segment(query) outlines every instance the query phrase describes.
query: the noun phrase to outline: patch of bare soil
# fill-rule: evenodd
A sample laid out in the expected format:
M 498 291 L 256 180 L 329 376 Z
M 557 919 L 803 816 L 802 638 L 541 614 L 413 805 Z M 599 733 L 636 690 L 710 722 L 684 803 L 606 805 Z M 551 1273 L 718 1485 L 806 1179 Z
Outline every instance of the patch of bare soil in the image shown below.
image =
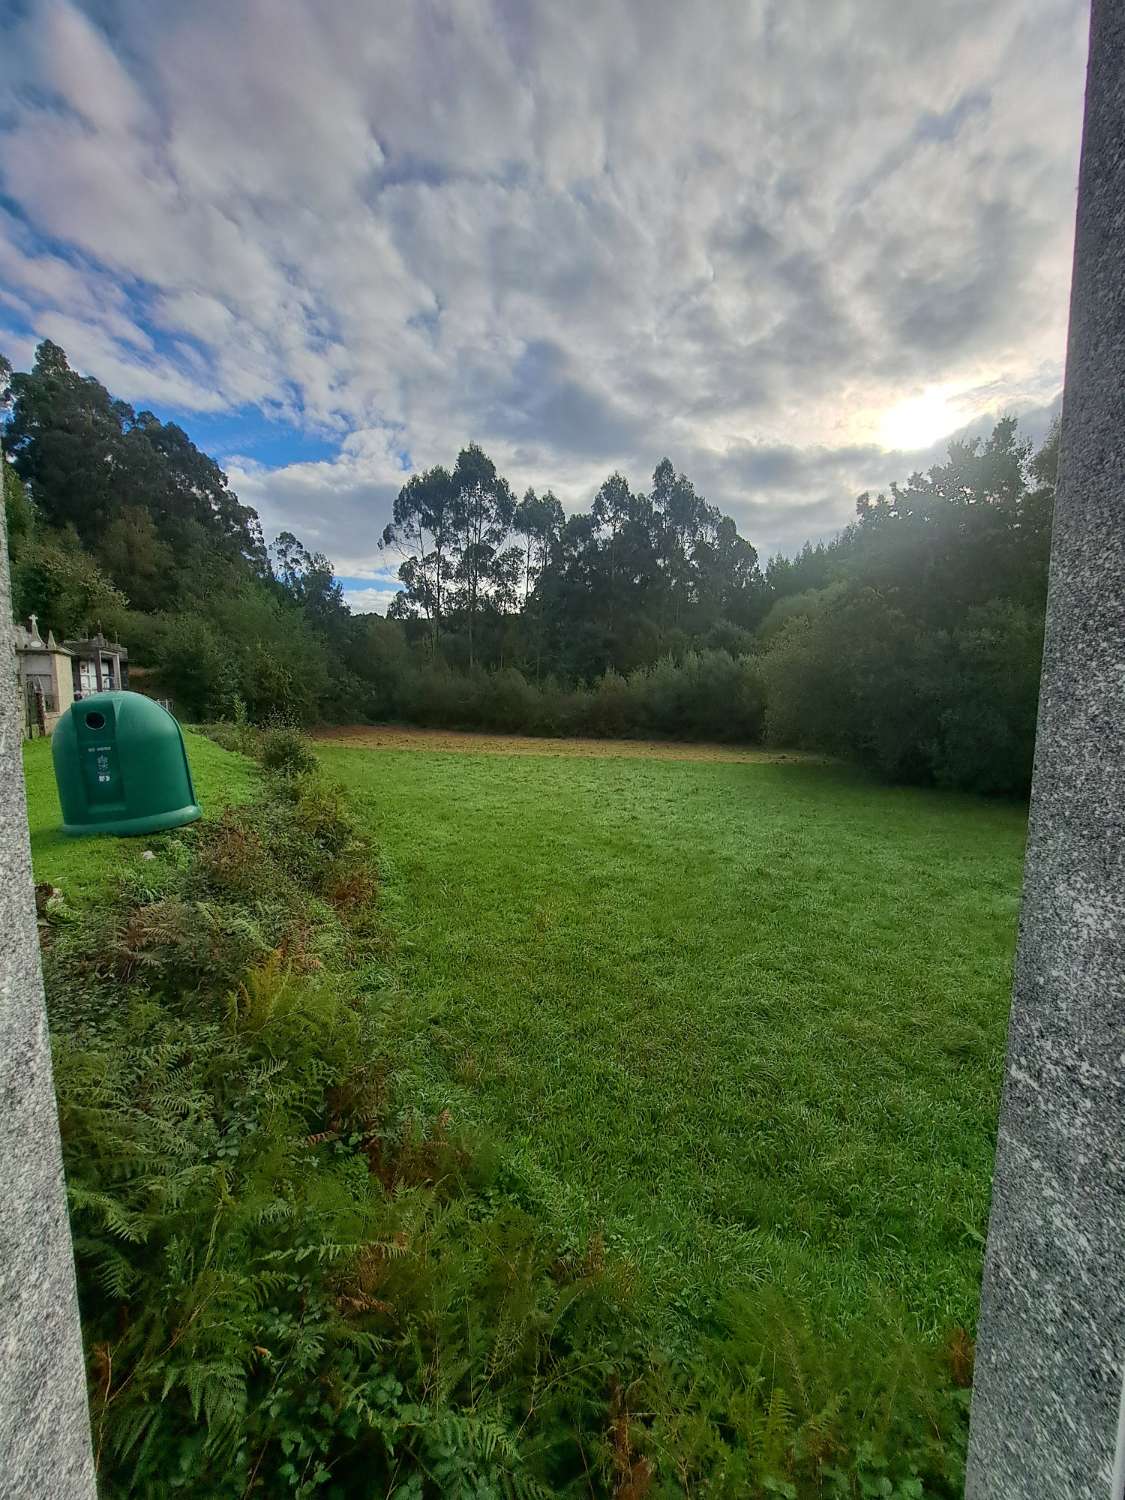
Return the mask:
M 772 763 L 795 762 L 822 763 L 823 757 L 789 751 L 774 751 L 730 745 L 627 739 L 551 738 L 426 729 L 395 725 L 328 726 L 312 732 L 318 740 L 367 750 L 415 750 L 510 755 L 584 757 L 589 758 L 615 757 L 668 760 Z

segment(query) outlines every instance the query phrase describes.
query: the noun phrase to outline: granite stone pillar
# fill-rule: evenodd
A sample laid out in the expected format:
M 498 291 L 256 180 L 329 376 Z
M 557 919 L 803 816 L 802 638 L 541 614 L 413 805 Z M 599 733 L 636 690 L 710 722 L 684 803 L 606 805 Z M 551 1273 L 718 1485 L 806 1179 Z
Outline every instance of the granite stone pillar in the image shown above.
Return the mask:
M 21 756 L 22 704 L 16 678 L 5 527 L 0 515 L 0 1127 L 0 1495 L 6 1500 L 93 1500 L 95 1489 L 80 1329 L 42 985 Z
M 1125 2 L 1094 0 L 1046 640 L 1020 932 L 984 1281 L 972 1415 L 967 1500 L 1112 1500 L 1125 1355 Z

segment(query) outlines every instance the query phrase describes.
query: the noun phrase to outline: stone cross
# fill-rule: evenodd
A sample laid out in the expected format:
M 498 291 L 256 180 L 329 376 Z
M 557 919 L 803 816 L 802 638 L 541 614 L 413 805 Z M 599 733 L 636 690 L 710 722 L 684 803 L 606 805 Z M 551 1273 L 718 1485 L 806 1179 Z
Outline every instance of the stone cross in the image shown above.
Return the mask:
M 1125 2 L 1094 0 L 1046 638 L 1020 932 L 983 1289 L 966 1500 L 1121 1500 L 1123 1453 L 1120 1418 L 1125 1367 Z

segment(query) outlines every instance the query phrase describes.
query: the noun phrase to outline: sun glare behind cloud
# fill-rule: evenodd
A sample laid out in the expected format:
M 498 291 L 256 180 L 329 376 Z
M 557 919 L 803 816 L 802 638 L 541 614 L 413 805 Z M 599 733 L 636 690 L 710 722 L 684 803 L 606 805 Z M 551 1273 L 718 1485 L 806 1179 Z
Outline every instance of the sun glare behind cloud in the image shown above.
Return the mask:
M 947 386 L 928 387 L 922 394 L 896 404 L 884 413 L 879 425 L 878 440 L 885 449 L 910 451 L 926 448 L 962 424 L 965 419 Z

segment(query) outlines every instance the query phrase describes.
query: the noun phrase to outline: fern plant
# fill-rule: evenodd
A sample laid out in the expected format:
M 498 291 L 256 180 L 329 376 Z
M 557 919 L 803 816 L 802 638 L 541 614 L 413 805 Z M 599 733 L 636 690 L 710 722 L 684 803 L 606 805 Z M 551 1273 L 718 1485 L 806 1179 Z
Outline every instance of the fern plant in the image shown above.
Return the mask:
M 258 802 L 160 841 L 158 861 L 124 884 L 111 907 L 57 924 L 45 951 L 63 1139 L 89 1364 L 91 1409 L 101 1490 L 104 1495 L 347 1495 L 375 1485 L 379 1493 L 532 1495 L 563 1492 L 577 1452 L 572 1423 L 598 1425 L 602 1392 L 567 1380 L 593 1332 L 606 1343 L 603 1366 L 610 1366 L 615 1316 L 598 1287 L 560 1282 L 557 1250 L 530 1220 L 483 1195 L 478 1164 L 442 1118 L 426 1123 L 387 1093 L 381 1027 L 388 1014 L 371 995 L 384 969 L 385 940 L 372 913 L 371 855 L 330 788 L 290 765 L 284 777 L 266 779 Z

